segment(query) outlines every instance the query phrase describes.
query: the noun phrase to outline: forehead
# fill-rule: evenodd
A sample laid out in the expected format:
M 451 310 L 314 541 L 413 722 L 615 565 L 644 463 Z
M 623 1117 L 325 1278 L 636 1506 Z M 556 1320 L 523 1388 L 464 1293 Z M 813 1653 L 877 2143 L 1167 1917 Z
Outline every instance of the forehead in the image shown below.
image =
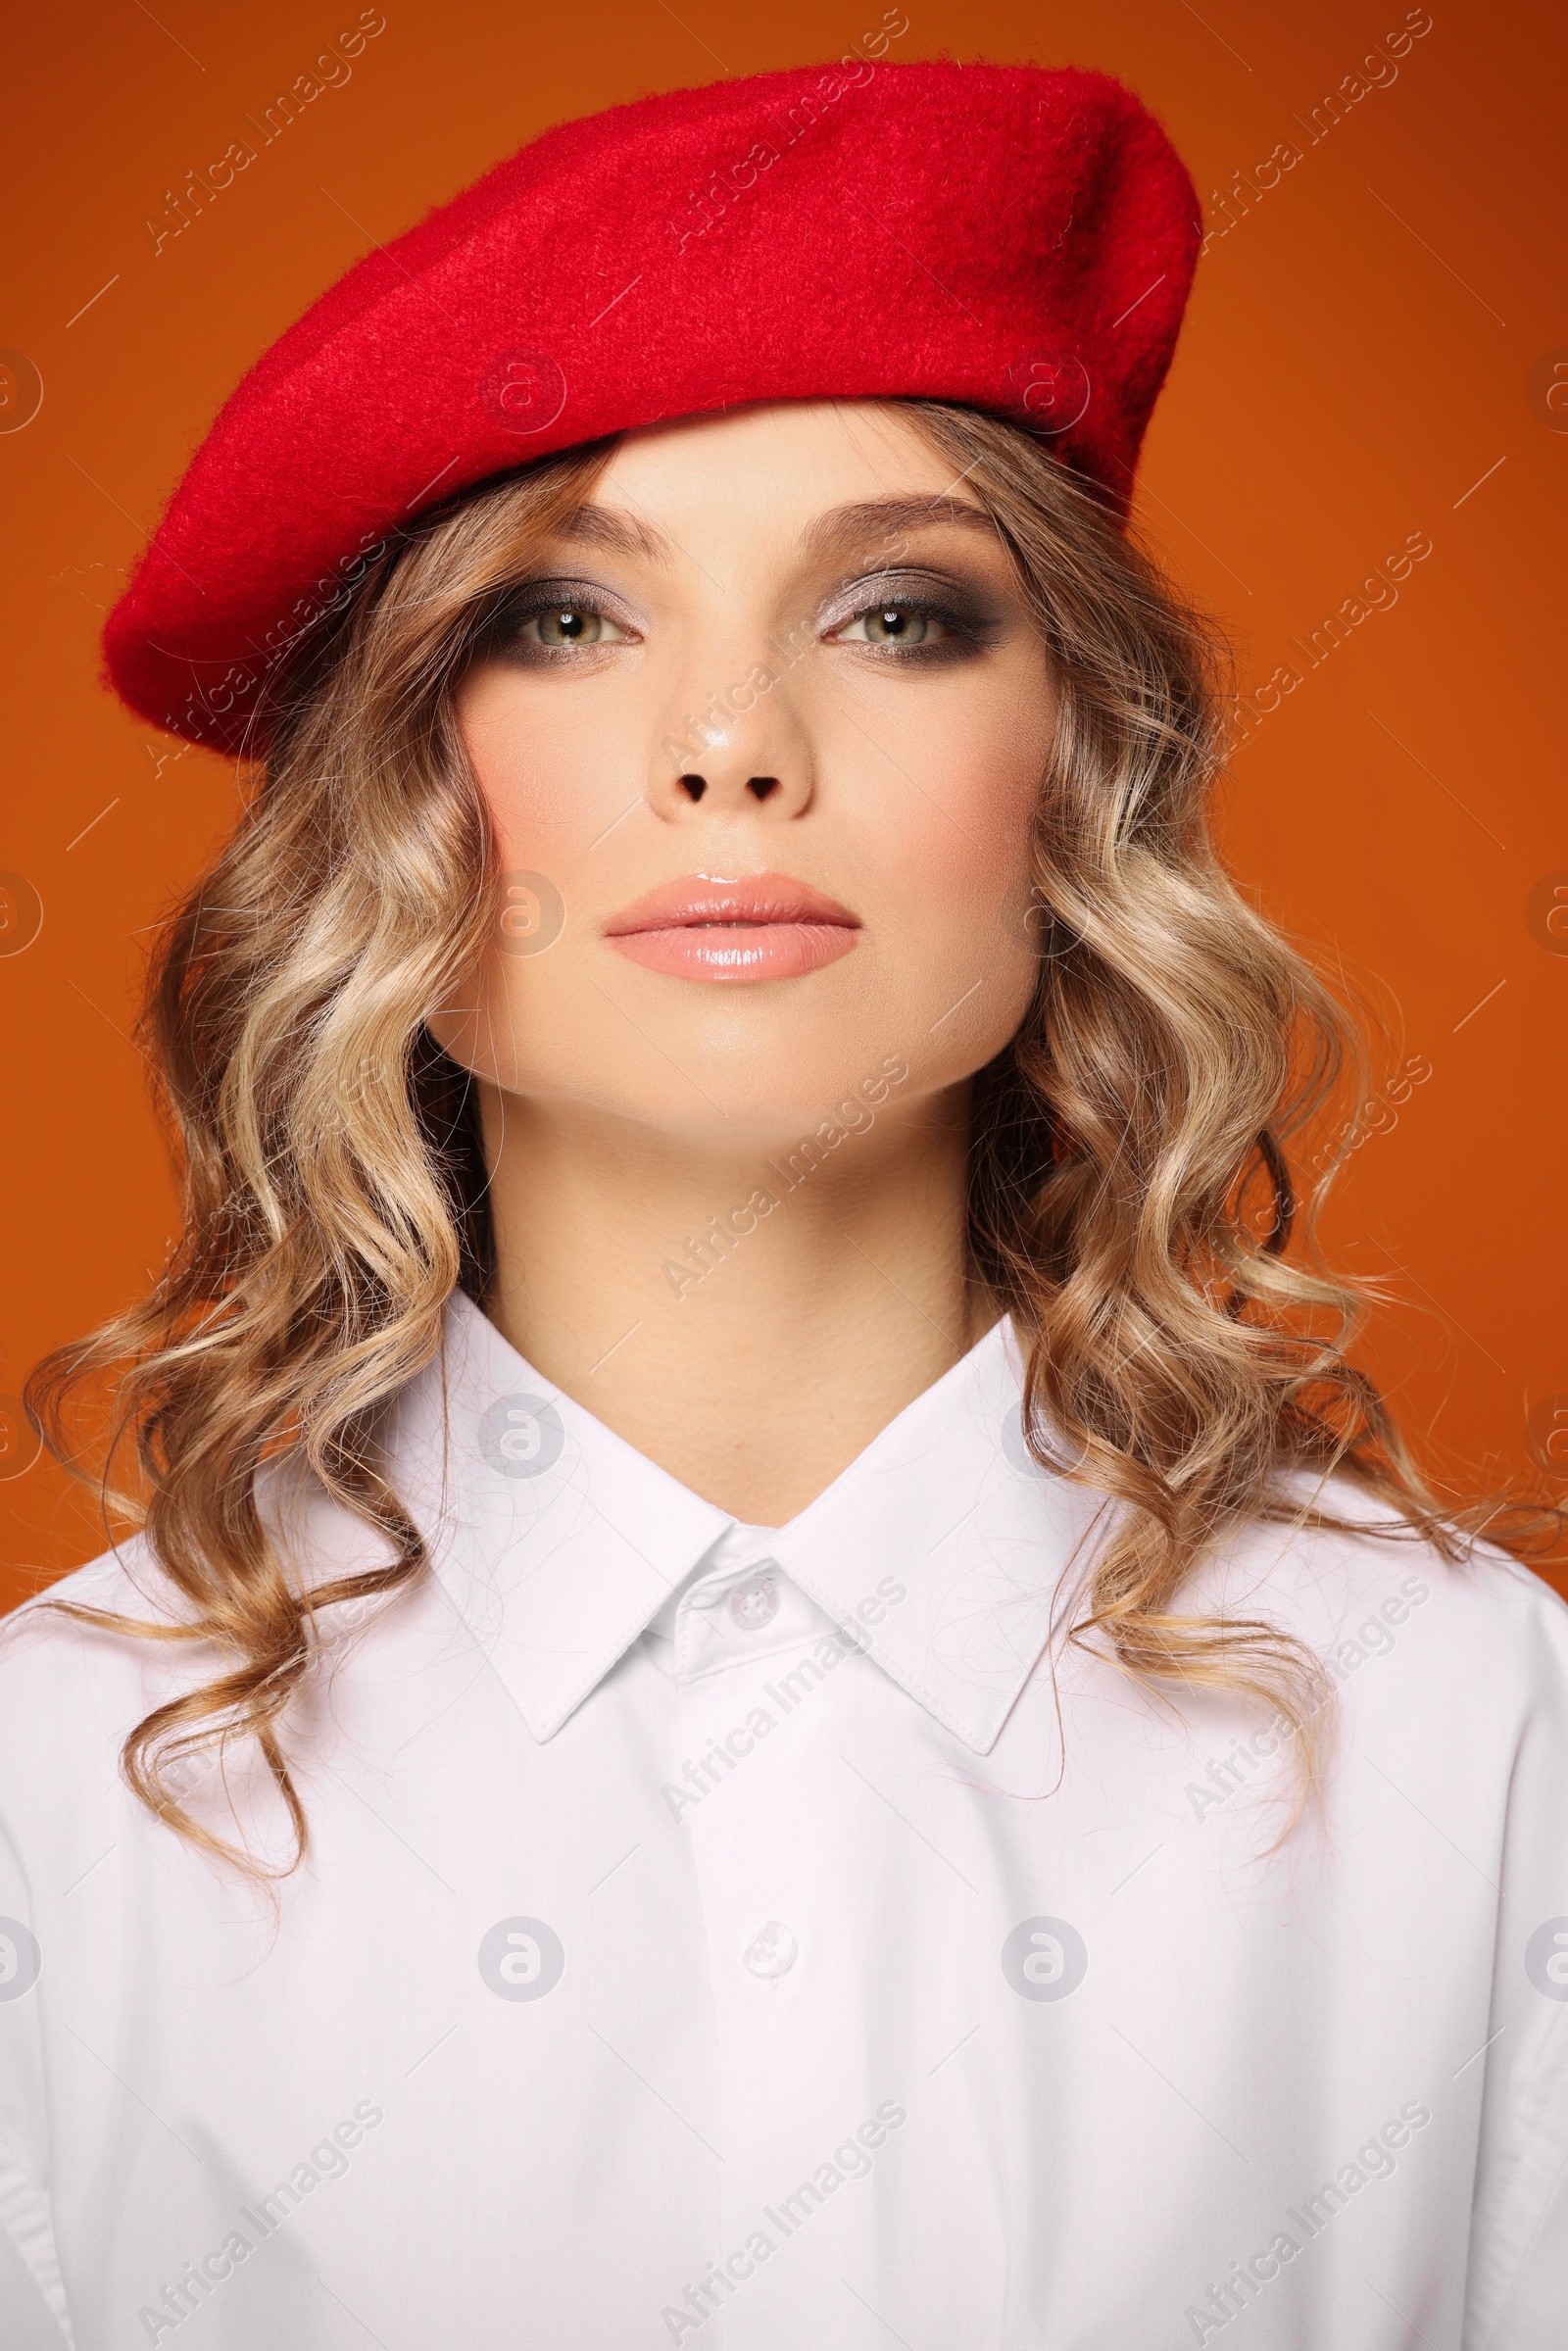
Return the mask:
M 656 563 L 666 563 L 693 535 L 723 536 L 755 530 L 784 531 L 815 554 L 829 556 L 867 538 L 943 525 L 995 538 L 993 521 L 962 490 L 961 475 L 897 404 L 878 401 L 802 401 L 760 404 L 720 416 L 676 420 L 629 433 L 610 459 L 585 507 L 560 533 Z
M 819 513 L 825 508 L 903 491 L 937 499 L 955 486 L 955 467 L 896 403 L 883 400 L 773 400 L 716 416 L 695 416 L 627 433 L 591 492 L 598 504 L 646 513 L 679 506 L 736 513 Z

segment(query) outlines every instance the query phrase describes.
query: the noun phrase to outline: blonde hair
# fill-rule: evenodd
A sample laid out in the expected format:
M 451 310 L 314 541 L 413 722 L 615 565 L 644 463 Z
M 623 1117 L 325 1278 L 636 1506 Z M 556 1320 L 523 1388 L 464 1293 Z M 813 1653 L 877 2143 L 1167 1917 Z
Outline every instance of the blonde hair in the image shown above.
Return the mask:
M 233 836 L 166 925 L 153 963 L 142 1034 L 183 1162 L 185 1229 L 153 1295 L 34 1372 L 28 1405 L 69 1466 L 62 1405 L 76 1385 L 124 1364 L 103 1468 L 103 1504 L 139 1528 L 186 1609 L 167 1623 L 54 1601 L 92 1624 L 170 1643 L 216 1643 L 227 1670 L 151 1712 L 126 1738 L 122 1768 L 136 1794 L 183 1835 L 265 1875 L 185 1812 L 176 1795 L 193 1757 L 254 1738 L 289 1809 L 301 1858 L 309 1832 L 280 1738 L 286 1707 L 318 1652 L 320 1610 L 392 1592 L 427 1571 L 426 1540 L 376 1464 L 374 1437 L 390 1398 L 439 1351 L 445 1303 L 458 1284 L 482 1300 L 489 1260 L 484 1170 L 469 1082 L 424 1028 L 485 948 L 497 876 L 482 807 L 453 721 L 451 689 L 543 535 L 590 494 L 613 438 L 473 490 L 405 529 L 270 695 L 270 748 Z M 1441 1513 L 1346 1348 L 1364 1307 L 1358 1291 L 1316 1268 L 1286 1154 L 1363 1050 L 1338 1002 L 1224 873 L 1207 830 L 1206 803 L 1221 758 L 1218 645 L 1095 494 L 1016 425 L 942 403 L 898 403 L 993 517 L 1059 672 L 1060 721 L 1039 807 L 1031 922 L 1039 934 L 1039 992 L 1017 1038 L 976 1080 L 970 1224 L 975 1265 L 1026 1341 L 1032 1450 L 1120 1503 L 1074 1627 L 1151 1688 L 1199 1685 L 1251 1692 L 1306 1731 L 1321 1699 L 1309 1653 L 1267 1622 L 1182 1613 L 1182 1586 L 1227 1530 L 1269 1514 L 1341 1523 L 1282 1474 L 1346 1475 L 1388 1506 L 1384 1531 L 1418 1534 L 1457 1557 L 1471 1515 Z M 391 1546 L 388 1563 L 302 1590 L 258 1507 L 257 1473 L 271 1462 L 302 1467 Z M 111 1484 L 127 1445 L 140 1476 Z

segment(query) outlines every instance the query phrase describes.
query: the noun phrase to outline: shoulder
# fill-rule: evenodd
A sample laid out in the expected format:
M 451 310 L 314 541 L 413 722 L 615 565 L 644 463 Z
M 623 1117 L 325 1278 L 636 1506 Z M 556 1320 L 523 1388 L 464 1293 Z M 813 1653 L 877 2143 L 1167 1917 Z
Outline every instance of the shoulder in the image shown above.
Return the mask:
M 70 1691 L 136 1708 L 132 1720 L 177 1692 L 197 1686 L 224 1668 L 217 1645 L 180 1635 L 198 1617 L 198 1607 L 166 1571 L 150 1540 L 138 1533 L 44 1590 L 0 1621 L 0 1739 L 14 1711 L 38 1718 Z M 298 1464 L 270 1464 L 257 1476 L 256 1504 L 288 1583 L 310 1586 L 348 1569 L 385 1563 L 390 1548 L 349 1516 Z
M 90 1737 L 94 1725 L 108 1728 L 123 1719 L 122 1732 L 169 1693 L 176 1677 L 175 1658 L 189 1658 L 195 1645 L 172 1637 L 190 1612 L 143 1538 L 136 1536 L 52 1585 L 0 1621 L 0 1774 L 9 1789 L 20 1754 L 34 1756 Z M 95 1617 L 123 1620 L 125 1629 L 90 1621 Z
M 32 1676 L 90 1646 L 87 1616 L 94 1613 L 172 1628 L 189 1613 L 145 1538 L 137 1534 L 48 1586 L 0 1620 L 0 1676 L 15 1690 Z
M 1343 1476 L 1324 1481 L 1298 1475 L 1282 1486 L 1278 1517 L 1251 1521 L 1228 1548 L 1227 1589 L 1251 1581 L 1291 1611 L 1326 1630 L 1341 1623 L 1346 1612 L 1391 1602 L 1388 1622 L 1402 1623 L 1401 1597 L 1412 1611 L 1434 1602 L 1436 1616 L 1455 1633 L 1509 1641 L 1541 1630 L 1556 1641 L 1568 1636 L 1568 1606 L 1543 1579 L 1494 1544 L 1456 1537 L 1457 1557 L 1451 1559 L 1396 1516 L 1389 1505 Z
M 1251 1523 L 1225 1543 L 1196 1581 L 1201 1606 L 1268 1622 L 1310 1648 L 1357 1715 L 1396 1716 L 1413 1728 L 1423 1720 L 1435 1736 L 1507 1743 L 1544 1711 L 1568 1728 L 1568 1606 L 1542 1578 L 1493 1545 L 1467 1543 L 1453 1558 L 1396 1519 L 1386 1505 L 1344 1478 L 1322 1483 L 1300 1477 L 1281 1495 L 1286 1516 Z M 1313 1508 L 1340 1524 L 1317 1524 Z
M 0 1622 L 0 1817 L 15 1833 L 56 1837 L 66 1817 L 95 1813 L 122 1793 L 121 1758 L 126 1739 L 152 1713 L 221 1680 L 234 1666 L 234 1652 L 196 1628 L 198 1605 L 168 1573 L 149 1539 L 136 1534 L 29 1599 Z M 352 1569 L 384 1564 L 391 1549 L 296 1469 L 282 1475 L 270 1464 L 258 1478 L 257 1505 L 276 1549 L 276 1566 L 290 1587 L 313 1586 Z M 364 1612 L 314 1635 L 323 1658 L 336 1665 Z M 309 1708 L 318 1678 L 311 1675 L 301 1690 L 295 1717 Z M 230 1759 L 223 1770 L 233 1780 L 241 1765 Z
M 18 1866 L 39 1883 L 68 1882 L 112 1846 L 120 1833 L 125 1792 L 121 1774 L 121 1752 L 127 1735 L 155 1708 L 188 1685 L 197 1644 L 158 1639 L 156 1628 L 172 1629 L 183 1611 L 145 1542 L 136 1537 L 61 1580 L 0 1622 L 0 1839 Z M 68 1610 L 104 1614 L 155 1629 L 151 1637 L 100 1627 Z

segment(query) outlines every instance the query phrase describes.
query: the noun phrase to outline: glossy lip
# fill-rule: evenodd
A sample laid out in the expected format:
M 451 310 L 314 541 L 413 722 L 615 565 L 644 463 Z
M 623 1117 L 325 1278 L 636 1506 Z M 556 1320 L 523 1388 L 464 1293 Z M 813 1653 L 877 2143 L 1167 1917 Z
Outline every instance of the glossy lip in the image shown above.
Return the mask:
M 609 919 L 604 930 L 608 944 L 628 958 L 666 975 L 721 982 L 745 982 L 803 976 L 840 958 L 854 948 L 860 925 L 858 917 L 832 898 L 790 876 L 766 872 L 734 879 L 696 875 L 662 885 Z

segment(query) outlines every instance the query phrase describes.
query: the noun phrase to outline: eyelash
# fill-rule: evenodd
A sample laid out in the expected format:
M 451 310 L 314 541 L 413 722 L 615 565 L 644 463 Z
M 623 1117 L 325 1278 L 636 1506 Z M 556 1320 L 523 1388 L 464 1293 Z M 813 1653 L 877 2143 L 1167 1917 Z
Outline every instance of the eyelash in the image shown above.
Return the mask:
M 893 612 L 927 617 L 940 623 L 946 634 L 933 643 L 903 646 L 855 641 L 857 648 L 889 662 L 929 664 L 986 649 L 999 642 L 994 632 L 973 615 L 933 599 L 895 594 L 871 600 L 853 611 L 829 633 L 830 639 L 850 627 L 876 614 Z M 503 649 L 523 650 L 531 661 L 559 664 L 595 651 L 597 647 L 551 646 L 524 639 L 521 632 L 531 622 L 553 612 L 567 612 L 598 617 L 621 626 L 614 613 L 589 594 L 544 598 L 509 608 L 495 632 Z
M 865 640 L 854 641 L 863 650 L 900 662 L 932 662 L 954 659 L 996 644 L 997 638 L 978 619 L 956 609 L 930 599 L 896 594 L 879 598 L 855 610 L 832 633 L 837 636 L 840 631 L 873 615 L 892 612 L 919 615 L 939 621 L 947 634 L 928 645 L 877 645 Z
M 494 625 L 493 634 L 503 650 L 523 646 L 530 657 L 555 662 L 573 660 L 579 653 L 595 651 L 596 647 L 550 646 L 522 639 L 521 631 L 532 621 L 554 612 L 569 612 L 598 617 L 622 626 L 614 613 L 588 594 L 536 597 L 532 602 L 509 604 Z

